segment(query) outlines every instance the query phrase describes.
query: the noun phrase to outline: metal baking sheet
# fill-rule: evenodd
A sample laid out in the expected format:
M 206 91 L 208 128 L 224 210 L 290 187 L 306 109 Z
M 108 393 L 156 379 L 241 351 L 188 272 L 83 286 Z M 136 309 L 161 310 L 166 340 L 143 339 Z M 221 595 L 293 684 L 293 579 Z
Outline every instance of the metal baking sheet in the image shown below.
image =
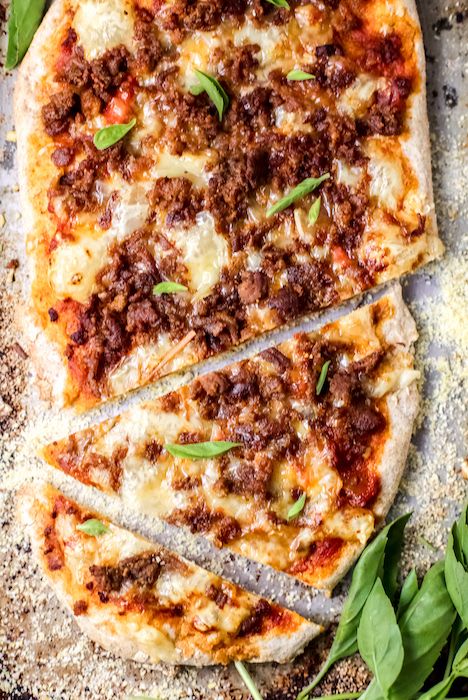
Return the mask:
M 72 619 L 62 609 L 32 563 L 29 545 L 15 519 L 15 491 L 25 479 L 49 474 L 34 456 L 36 444 L 60 424 L 60 417 L 47 412 L 38 400 L 13 318 L 25 291 L 26 272 L 15 162 L 16 147 L 12 114 L 12 93 L 15 76 L 8 73 L 1 78 L 0 157 L 0 685 L 0 700 L 99 700 L 145 694 L 166 699 L 240 700 L 249 696 L 232 668 L 217 668 L 200 671 L 124 662 L 99 648 L 79 633 Z M 466 436 L 467 270 L 468 113 L 466 79 L 468 53 L 468 4 L 459 0 L 428 0 L 419 4 L 428 61 L 428 104 L 430 117 L 436 206 L 440 231 L 447 248 L 445 257 L 403 281 L 404 295 L 418 324 L 417 364 L 421 374 L 422 404 L 405 475 L 392 515 L 413 509 L 404 556 L 404 566 L 416 565 L 420 573 L 443 553 L 448 527 L 467 494 Z M 240 565 L 236 556 L 220 552 L 170 528 L 157 528 L 150 519 L 137 519 L 130 513 L 117 512 L 109 499 L 93 494 L 91 500 L 124 523 L 158 540 L 170 542 L 172 547 L 221 573 L 308 616 L 324 621 L 337 620 L 347 584 L 345 580 L 331 600 L 265 567 Z M 316 668 L 331 639 L 332 627 L 297 660 L 284 666 L 267 664 L 251 670 L 266 700 L 292 700 Z M 361 690 L 369 677 L 358 657 L 339 664 L 321 687 L 322 693 Z M 90 492 L 63 477 L 59 479 L 65 489 L 90 503 Z M 4 50 L 6 8 L 0 3 L 0 43 Z

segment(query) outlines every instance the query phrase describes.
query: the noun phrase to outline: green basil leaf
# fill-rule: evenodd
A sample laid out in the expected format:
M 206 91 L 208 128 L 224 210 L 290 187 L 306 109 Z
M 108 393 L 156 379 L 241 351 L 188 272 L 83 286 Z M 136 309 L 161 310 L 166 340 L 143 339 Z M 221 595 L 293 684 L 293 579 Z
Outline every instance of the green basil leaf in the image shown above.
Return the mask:
M 455 524 L 454 533 L 454 544 L 457 560 L 463 564 L 465 569 L 468 569 L 468 503 L 464 508 L 460 517 Z
M 418 586 L 418 582 L 416 573 L 413 568 L 409 573 L 403 584 L 400 595 L 397 614 L 397 617 L 400 618 L 407 608 L 419 590 Z
M 384 570 L 383 569 L 382 581 L 385 591 L 393 604 L 398 587 L 399 569 L 399 563 L 401 556 L 401 551 L 403 543 L 405 527 L 412 513 L 408 513 L 397 519 L 388 534 L 388 540 L 385 551 Z
M 315 190 L 322 182 L 330 177 L 330 173 L 326 173 L 318 178 L 307 178 L 300 183 L 287 195 L 274 204 L 271 208 L 267 210 L 266 216 L 270 217 L 281 211 L 282 211 L 298 200 Z
M 187 287 L 181 284 L 174 282 L 169 281 L 165 281 L 158 284 L 153 287 L 153 294 L 156 295 L 167 294 L 187 291 Z
M 12 69 L 22 60 L 43 17 L 45 6 L 45 0 L 12 0 L 10 8 L 10 16 L 8 24 L 8 43 L 5 67 L 8 70 Z
M 242 443 L 225 441 L 213 441 L 209 442 L 191 443 L 182 445 L 178 444 L 166 444 L 165 447 L 170 454 L 176 457 L 199 459 L 204 459 L 218 456 L 223 454 L 234 448 L 242 445 Z
M 438 658 L 447 640 L 456 616 L 455 610 L 445 584 L 443 562 L 438 562 L 430 568 L 424 578 L 420 589 L 411 602 L 399 621 L 405 655 L 403 665 L 400 674 L 390 690 L 389 696 L 390 700 L 405 700 L 414 696 L 421 688 L 432 671 L 435 662 Z
M 189 91 L 192 95 L 197 96 L 205 92 L 205 90 L 203 86 L 199 83 L 200 84 L 195 84 L 189 88 Z
M 123 124 L 114 124 L 101 128 L 94 136 L 93 140 L 95 147 L 99 150 L 104 150 L 110 147 L 122 139 L 127 134 L 131 131 L 136 124 L 136 120 L 134 117 L 130 122 Z
M 290 508 L 287 514 L 287 520 L 289 521 L 297 517 L 302 511 L 305 505 L 306 499 L 306 493 L 304 492 Z
M 319 195 L 314 201 L 309 210 L 308 214 L 308 218 L 309 224 L 314 225 L 318 218 L 320 212 L 321 204 L 321 198 Z
M 344 604 L 340 620 L 330 652 L 322 668 L 312 682 L 298 694 L 297 700 L 304 700 L 322 679 L 333 665 L 339 660 L 350 656 L 358 650 L 357 639 L 357 632 L 363 607 L 372 589 L 377 578 L 382 575 L 384 565 L 385 551 L 389 536 L 395 527 L 399 533 L 401 529 L 400 521 L 407 521 L 409 515 L 404 515 L 387 525 L 363 551 L 354 569 L 348 595 Z
M 199 81 L 199 86 L 195 85 L 190 89 L 191 93 L 197 95 L 204 91 L 205 91 L 217 110 L 220 122 L 222 120 L 224 112 L 225 112 L 229 104 L 229 98 L 219 81 L 212 76 L 199 70 L 195 69 L 195 73 Z
M 76 529 L 85 533 L 86 534 L 97 537 L 102 535 L 108 532 L 108 527 L 104 525 L 101 521 L 97 519 L 91 518 L 76 526 Z
M 461 552 L 460 547 L 455 545 L 458 535 L 455 524 L 449 536 L 445 559 L 445 578 L 448 591 L 455 607 L 466 628 L 468 629 L 468 573 L 461 562 L 457 560 L 455 548 L 461 557 Z
M 253 680 L 244 664 L 240 661 L 235 661 L 234 663 L 235 667 L 244 683 L 252 696 L 253 700 L 263 700 L 261 695 Z
M 357 633 L 358 647 L 361 656 L 374 675 L 386 698 L 389 689 L 398 676 L 403 664 L 404 653 L 401 635 L 393 608 L 380 579 L 377 579 L 371 592 L 363 608 Z
M 288 0 L 268 0 L 266 1 L 273 5 L 280 8 L 290 9 L 290 7 L 287 1 Z
M 331 363 L 331 361 L 327 361 L 323 364 L 316 386 L 316 396 L 320 395 L 325 383 L 329 367 Z
M 286 78 L 291 81 L 302 81 L 316 78 L 313 74 L 300 70 L 292 70 L 287 74 Z

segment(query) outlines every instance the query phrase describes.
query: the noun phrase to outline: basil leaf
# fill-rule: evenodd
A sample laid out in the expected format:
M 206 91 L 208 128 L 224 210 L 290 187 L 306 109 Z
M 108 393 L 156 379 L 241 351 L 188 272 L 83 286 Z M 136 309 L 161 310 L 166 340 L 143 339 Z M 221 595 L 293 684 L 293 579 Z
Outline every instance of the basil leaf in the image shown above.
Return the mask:
M 235 667 L 244 683 L 252 696 L 253 700 L 263 700 L 261 695 L 252 678 L 246 668 L 244 664 L 240 661 L 235 661 L 234 663 Z
M 306 80 L 313 79 L 316 77 L 312 74 L 301 70 L 292 70 L 287 74 L 286 78 L 291 81 L 301 81 Z
M 459 519 L 453 526 L 448 541 L 445 559 L 445 576 L 447 588 L 459 615 L 466 629 L 468 629 L 468 568 L 466 563 L 465 550 L 468 545 L 468 526 L 466 521 L 468 508 L 465 507 Z
M 178 283 L 169 281 L 165 281 L 158 284 L 153 287 L 153 294 L 157 295 L 181 292 L 188 291 L 186 286 Z
M 273 5 L 280 8 L 290 9 L 290 7 L 287 1 L 288 0 L 268 0 L 266 1 Z
M 176 457 L 199 459 L 204 459 L 218 456 L 225 453 L 234 448 L 242 445 L 242 443 L 225 441 L 212 441 L 210 442 L 205 442 L 185 444 L 184 445 L 176 444 L 166 444 L 165 447 L 170 454 Z
M 403 664 L 404 653 L 401 635 L 393 608 L 380 579 L 377 579 L 371 592 L 363 608 L 357 633 L 358 647 L 361 656 L 374 675 L 380 688 L 386 697 L 389 689 L 398 676 Z
M 43 17 L 45 6 L 45 0 L 12 0 L 8 25 L 8 43 L 5 66 L 8 71 L 13 68 L 22 60 Z
M 267 210 L 266 216 L 270 217 L 287 208 L 296 201 L 315 190 L 322 182 L 330 177 L 330 173 L 326 173 L 318 178 L 307 178 L 297 185 L 290 193 L 274 204 L 271 208 Z
M 399 564 L 403 542 L 405 527 L 412 513 L 408 513 L 397 519 L 388 534 L 388 540 L 385 551 L 384 569 L 382 577 L 382 581 L 385 591 L 393 604 L 398 587 L 399 569 Z
M 454 540 L 455 552 L 458 560 L 464 565 L 465 569 L 468 569 L 468 504 L 464 507 L 463 511 L 455 525 Z
M 85 521 L 81 524 L 76 526 L 76 529 L 85 533 L 86 534 L 97 537 L 102 535 L 108 532 L 108 527 L 104 525 L 101 521 L 97 519 L 92 518 Z
M 306 499 L 306 493 L 304 492 L 290 508 L 287 514 L 287 520 L 289 521 L 297 517 L 302 511 L 305 505 Z
M 384 564 L 385 552 L 389 536 L 391 537 L 394 528 L 401 532 L 400 521 L 406 522 L 409 516 L 404 515 L 387 525 L 363 551 L 354 569 L 348 595 L 344 604 L 340 620 L 330 652 L 322 668 L 312 682 L 298 694 L 297 700 L 304 700 L 322 679 L 335 662 L 352 655 L 358 650 L 357 639 L 357 632 L 363 607 L 372 589 L 377 578 L 382 575 Z
M 320 395 L 325 383 L 329 367 L 331 363 L 331 361 L 326 361 L 323 365 L 321 369 L 320 375 L 316 385 L 316 396 Z
M 122 139 L 136 124 L 136 120 L 134 117 L 130 122 L 123 124 L 112 124 L 98 130 L 94 136 L 93 140 L 95 147 L 99 150 L 104 150 L 110 147 Z
M 213 103 L 217 110 L 220 122 L 229 104 L 229 97 L 219 82 L 212 76 L 197 69 L 195 69 L 195 73 L 199 81 L 199 86 L 195 85 L 190 90 L 191 93 L 197 95 L 204 91 L 205 91 Z
M 319 195 L 314 201 L 309 210 L 308 214 L 308 218 L 309 224 L 314 225 L 318 218 L 320 212 L 321 204 L 321 198 Z
M 416 573 L 413 568 L 409 573 L 403 584 L 400 595 L 397 613 L 397 616 L 399 619 L 408 607 L 411 602 L 418 591 L 418 582 Z
M 449 636 L 456 614 L 455 610 L 445 584 L 443 561 L 439 562 L 431 567 L 424 578 L 421 587 L 400 619 L 399 624 L 405 652 L 405 657 L 401 671 L 390 691 L 389 696 L 390 700 L 405 700 L 418 692 L 432 671 L 435 662 L 439 656 Z

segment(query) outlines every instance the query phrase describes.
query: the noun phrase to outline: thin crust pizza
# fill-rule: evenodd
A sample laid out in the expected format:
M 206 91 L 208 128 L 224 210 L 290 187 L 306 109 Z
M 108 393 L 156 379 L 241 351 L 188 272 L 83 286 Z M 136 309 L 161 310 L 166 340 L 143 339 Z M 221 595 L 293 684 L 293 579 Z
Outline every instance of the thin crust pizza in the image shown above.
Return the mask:
M 441 252 L 434 215 L 425 98 L 425 70 L 421 32 L 413 0 L 290 0 L 288 9 L 264 0 L 55 0 L 22 65 L 15 97 L 20 179 L 32 272 L 31 309 L 23 318 L 37 367 L 56 396 L 81 409 L 236 345 L 268 329 L 344 299 L 416 268 Z
M 46 461 L 83 482 L 117 496 L 128 506 L 210 538 L 216 544 L 287 573 L 318 588 L 332 588 L 356 558 L 393 501 L 406 460 L 418 398 L 411 346 L 416 337 L 414 323 L 398 291 L 311 334 L 300 333 L 278 346 L 216 372 L 199 377 L 190 384 L 159 399 L 145 402 L 117 417 L 48 445 L 44 451 Z
M 63 604 L 72 612 L 79 627 L 92 639 L 113 653 L 142 662 L 197 665 L 222 664 L 235 660 L 284 662 L 299 653 L 310 640 L 320 632 L 320 626 L 306 620 L 297 614 L 250 593 L 167 550 L 118 527 L 67 498 L 51 486 L 43 485 L 23 494 L 20 504 L 21 516 L 27 527 L 35 556 L 47 580 Z

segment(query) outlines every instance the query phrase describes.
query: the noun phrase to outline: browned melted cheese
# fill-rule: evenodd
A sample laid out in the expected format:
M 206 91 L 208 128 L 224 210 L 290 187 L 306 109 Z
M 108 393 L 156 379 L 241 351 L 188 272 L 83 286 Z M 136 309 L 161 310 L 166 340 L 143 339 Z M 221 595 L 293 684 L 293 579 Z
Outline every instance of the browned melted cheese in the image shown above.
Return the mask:
M 426 206 L 418 192 L 418 182 L 400 147 L 407 137 L 408 106 L 420 87 L 414 49 L 420 33 L 399 4 L 341 0 L 317 4 L 292 1 L 289 13 L 263 0 L 206 3 L 171 0 L 154 4 L 118 1 L 106 16 L 104 4 L 88 0 L 71 17 L 60 39 L 56 64 L 56 90 L 42 110 L 44 135 L 57 174 L 48 185 L 48 205 L 55 232 L 42 243 L 47 264 L 38 269 L 34 293 L 43 322 L 66 355 L 70 374 L 69 400 L 91 401 L 128 390 L 178 366 L 212 355 L 278 324 L 337 301 L 420 263 L 424 259 Z M 188 90 L 195 81 L 195 67 L 207 71 L 218 79 L 229 96 L 229 106 L 221 120 L 206 93 L 195 96 Z M 266 219 L 266 210 L 304 179 L 328 173 L 330 177 L 318 190 L 277 215 Z M 137 118 L 137 126 L 125 140 L 99 153 L 91 139 L 98 127 Z M 153 286 L 163 280 L 177 281 L 189 289 L 184 294 L 153 296 Z M 319 193 L 323 202 L 316 224 L 307 223 L 308 208 Z M 294 68 L 313 73 L 313 80 L 291 82 L 285 75 Z M 180 357 L 160 365 L 160 359 L 181 340 Z

